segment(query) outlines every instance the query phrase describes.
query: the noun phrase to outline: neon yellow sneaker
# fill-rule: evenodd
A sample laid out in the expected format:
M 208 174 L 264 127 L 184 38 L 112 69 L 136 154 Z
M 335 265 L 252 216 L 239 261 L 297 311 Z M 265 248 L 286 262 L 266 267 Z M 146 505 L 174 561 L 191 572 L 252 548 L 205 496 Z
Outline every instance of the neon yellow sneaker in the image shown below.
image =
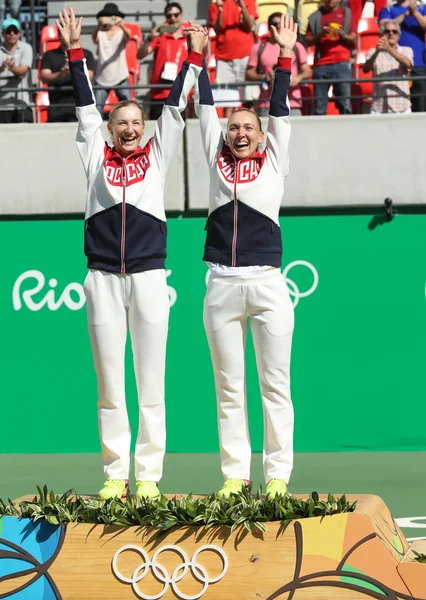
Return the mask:
M 125 498 L 127 493 L 129 489 L 129 485 L 128 480 L 118 480 L 110 479 L 105 481 L 103 488 L 100 490 L 98 495 L 100 500 L 108 500 L 114 498 Z
M 231 494 L 239 494 L 242 492 L 245 485 L 245 481 L 243 479 L 231 478 L 225 481 L 223 486 L 218 492 L 218 497 L 228 499 Z
M 268 500 L 273 500 L 279 497 L 284 497 L 287 493 L 288 489 L 285 480 L 279 479 L 272 479 L 267 483 L 266 490 L 266 496 Z
M 157 498 L 161 495 L 156 483 L 152 481 L 145 481 L 137 480 L 136 483 L 137 489 L 136 494 L 136 498 L 141 499 L 153 499 Z

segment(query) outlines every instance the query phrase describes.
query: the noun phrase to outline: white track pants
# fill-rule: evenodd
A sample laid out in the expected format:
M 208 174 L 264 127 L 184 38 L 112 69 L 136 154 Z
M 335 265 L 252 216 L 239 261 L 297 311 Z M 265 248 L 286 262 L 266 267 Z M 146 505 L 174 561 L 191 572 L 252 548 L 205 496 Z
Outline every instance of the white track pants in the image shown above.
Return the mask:
M 293 464 L 293 430 L 294 416 L 290 393 L 290 360 L 292 336 L 294 324 L 294 311 L 285 281 L 279 269 L 272 269 L 254 276 L 210 277 L 204 304 L 204 323 L 208 339 L 213 365 L 218 407 L 218 418 L 222 473 L 225 479 L 232 478 L 250 479 L 251 450 L 248 427 L 245 374 L 245 345 L 249 318 L 254 345 L 262 399 L 264 422 L 264 439 L 263 466 L 266 483 L 273 478 L 289 480 Z
M 131 434 L 125 400 L 125 348 L 128 329 L 130 330 L 139 405 L 139 426 L 135 451 L 135 479 L 157 481 L 161 480 L 166 441 L 164 392 L 166 344 L 168 328 L 169 302 L 165 270 L 155 270 L 126 275 L 90 270 L 84 284 L 87 301 L 87 311 L 89 331 L 98 383 L 98 417 L 104 472 L 107 479 L 129 479 Z

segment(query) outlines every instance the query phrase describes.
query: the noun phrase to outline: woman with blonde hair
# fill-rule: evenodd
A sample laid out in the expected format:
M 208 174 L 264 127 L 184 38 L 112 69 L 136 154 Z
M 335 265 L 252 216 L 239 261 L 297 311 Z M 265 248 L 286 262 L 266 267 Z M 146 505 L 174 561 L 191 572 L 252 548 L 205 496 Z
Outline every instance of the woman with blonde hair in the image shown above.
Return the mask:
M 224 497 L 241 492 L 250 479 L 251 448 L 248 429 L 245 375 L 245 345 L 249 322 L 254 342 L 264 415 L 264 442 L 263 463 L 267 497 L 271 499 L 285 495 L 293 464 L 293 407 L 290 395 L 290 358 L 294 317 L 292 304 L 285 281 L 281 274 L 282 246 L 279 213 L 289 161 L 288 153 L 290 134 L 288 91 L 290 85 L 292 53 L 297 37 L 297 25 L 287 16 L 282 16 L 279 28 L 271 26 L 271 32 L 280 48 L 270 105 L 265 151 L 261 148 L 265 137 L 258 114 L 246 109 L 237 110 L 229 117 L 225 139 L 215 108 L 206 69 L 197 68 L 195 107 L 199 117 L 203 144 L 210 172 L 210 201 L 204 257 L 211 271 L 204 306 L 204 322 L 212 359 L 217 399 L 222 473 L 226 482 L 218 494 Z
M 135 451 L 136 496 L 140 498 L 154 498 L 160 495 L 157 485 L 161 477 L 165 448 L 165 420 L 164 387 L 166 344 L 168 328 L 169 304 L 165 270 L 167 228 L 164 207 L 164 184 L 166 173 L 177 150 L 184 127 L 182 115 L 196 75 L 195 65 L 201 66 L 205 37 L 202 31 L 192 33 L 188 58 L 174 82 L 153 136 L 143 147 L 139 146 L 144 130 L 144 114 L 140 104 L 127 100 L 116 105 L 110 113 L 108 130 L 112 137 L 112 146 L 104 142 L 101 131 L 102 119 L 97 109 L 80 43 L 82 18 L 76 21 L 73 9 L 63 9 L 57 21 L 61 42 L 67 49 L 78 117 L 77 146 L 87 178 L 87 196 L 85 220 L 85 250 L 89 269 L 84 286 L 87 302 L 88 324 L 98 383 L 98 415 L 105 483 L 98 496 L 103 500 L 125 496 L 128 489 L 131 435 L 125 400 L 124 362 L 127 333 L 130 329 L 139 404 L 139 426 Z

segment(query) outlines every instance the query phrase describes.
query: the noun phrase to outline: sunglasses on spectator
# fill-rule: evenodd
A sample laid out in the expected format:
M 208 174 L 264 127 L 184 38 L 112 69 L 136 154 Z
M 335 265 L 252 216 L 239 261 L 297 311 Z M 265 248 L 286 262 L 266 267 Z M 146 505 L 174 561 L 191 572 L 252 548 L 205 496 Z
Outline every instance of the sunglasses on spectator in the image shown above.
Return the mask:
M 281 21 L 274 21 L 276 22 L 272 22 L 271 21 L 270 26 L 274 26 L 275 28 L 279 28 L 281 23 Z
M 178 18 L 181 13 L 182 12 L 178 12 L 174 13 L 169 13 L 165 15 L 166 19 L 177 18 Z
M 386 29 L 385 28 L 384 33 L 389 35 L 390 34 L 399 34 L 399 31 L 395 29 L 396 30 L 392 30 Z
M 17 34 L 20 32 L 14 27 L 9 27 L 9 28 L 5 30 L 5 33 L 8 35 L 13 34 Z

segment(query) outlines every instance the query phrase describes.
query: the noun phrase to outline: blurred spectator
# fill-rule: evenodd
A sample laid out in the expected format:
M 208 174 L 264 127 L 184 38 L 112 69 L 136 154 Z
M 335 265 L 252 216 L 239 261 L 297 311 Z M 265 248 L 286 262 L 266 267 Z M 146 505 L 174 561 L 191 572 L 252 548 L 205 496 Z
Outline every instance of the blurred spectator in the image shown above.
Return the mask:
M 356 29 L 352 19 L 351 10 L 345 6 L 340 6 L 340 0 L 325 0 L 324 5 L 309 17 L 307 33 L 304 42 L 306 48 L 312 45 L 316 46 L 313 78 L 328 80 L 346 80 L 351 79 L 352 75 L 350 63 L 351 49 L 355 48 L 356 38 Z M 350 90 L 352 84 L 335 81 L 333 85 L 337 106 L 341 114 L 351 114 Z M 330 83 L 316 84 L 314 91 L 316 97 L 314 114 L 322 116 L 326 113 Z
M 396 77 L 407 77 L 413 66 L 413 49 L 399 45 L 400 35 L 400 26 L 391 20 L 382 22 L 380 31 L 381 35 L 376 48 L 369 51 L 363 69 L 365 73 L 373 70 L 373 77 L 381 77 L 387 81 L 374 83 L 373 101 L 371 111 L 373 113 L 411 113 L 409 81 L 391 81 Z
M 256 110 L 260 116 L 267 116 L 269 111 L 269 101 L 271 94 L 275 68 L 278 61 L 280 46 L 275 40 L 273 36 L 254 45 L 251 51 L 246 72 L 246 80 L 251 81 L 263 81 L 261 88 Z M 292 116 L 302 116 L 302 99 L 300 87 L 298 86 L 301 81 L 310 78 L 312 74 L 311 69 L 307 63 L 307 54 L 305 48 L 297 41 L 292 56 L 292 63 L 291 86 L 289 90 L 289 96 L 291 112 Z M 279 29 L 282 13 L 276 12 L 269 16 L 268 21 L 268 27 L 270 31 L 271 25 Z
M 233 84 L 245 81 L 246 70 L 250 52 L 254 43 L 253 25 L 258 17 L 255 0 L 217 0 L 209 5 L 208 25 L 215 30 L 217 36 L 216 53 L 216 84 Z M 227 107 L 224 116 L 229 117 L 232 112 L 232 108 Z
M 181 5 L 176 2 L 171 2 L 166 5 L 164 12 L 165 22 L 158 25 L 152 31 L 152 40 L 144 43 L 138 50 L 137 58 L 141 59 L 150 54 L 154 53 L 153 64 L 150 80 L 151 84 L 165 83 L 170 85 L 174 81 L 188 54 L 186 40 L 182 30 L 183 20 L 183 13 Z M 150 93 L 151 99 L 155 104 L 150 105 L 149 114 L 150 119 L 158 119 L 162 112 L 163 105 L 169 94 L 171 88 L 151 88 Z
M 68 56 L 64 47 L 60 46 L 59 48 L 48 51 L 42 56 L 40 77 L 42 82 L 46 84 L 50 87 L 55 87 L 55 91 L 49 91 L 48 122 L 69 122 L 77 121 L 75 110 L 75 101 L 72 88 L 72 83 L 68 63 Z M 96 62 L 93 55 L 89 50 L 83 49 L 89 75 L 92 81 L 96 67 Z M 62 89 L 67 87 L 71 89 Z
M 11 17 L 19 21 L 20 10 L 21 6 L 21 0 L 8 0 L 8 3 Z M 4 20 L 6 13 L 6 0 L 0 0 L 0 23 Z
M 401 35 L 400 40 L 401 46 L 412 48 L 414 56 L 414 67 L 410 74 L 413 76 L 421 76 L 426 78 L 425 34 L 426 30 L 426 6 L 422 4 L 417 5 L 416 0 L 397 0 L 397 3 L 389 8 L 385 8 L 380 11 L 379 18 L 379 25 L 382 25 L 386 20 L 391 19 L 401 27 Z M 413 81 L 411 91 L 411 102 L 413 112 L 426 111 L 426 79 Z
M 126 46 L 130 39 L 132 33 L 121 23 L 125 16 L 118 8 L 115 3 L 106 3 L 104 7 L 96 16 L 98 24 L 92 34 L 93 41 L 98 47 L 98 58 L 94 84 L 102 87 L 94 91 L 98 110 L 102 113 L 103 108 L 109 92 L 114 89 L 119 101 L 130 100 L 129 74 L 126 57 Z
M 21 32 L 20 24 L 16 19 L 10 18 L 3 21 L 2 28 L 3 43 L 0 47 L 0 123 L 33 122 L 33 115 L 32 110 L 29 106 L 30 98 L 28 91 L 19 91 L 19 89 L 28 88 L 30 84 L 29 78 L 33 60 L 33 52 L 30 45 L 20 40 Z M 18 91 L 2 91 L 4 87 L 11 88 L 18 88 Z

